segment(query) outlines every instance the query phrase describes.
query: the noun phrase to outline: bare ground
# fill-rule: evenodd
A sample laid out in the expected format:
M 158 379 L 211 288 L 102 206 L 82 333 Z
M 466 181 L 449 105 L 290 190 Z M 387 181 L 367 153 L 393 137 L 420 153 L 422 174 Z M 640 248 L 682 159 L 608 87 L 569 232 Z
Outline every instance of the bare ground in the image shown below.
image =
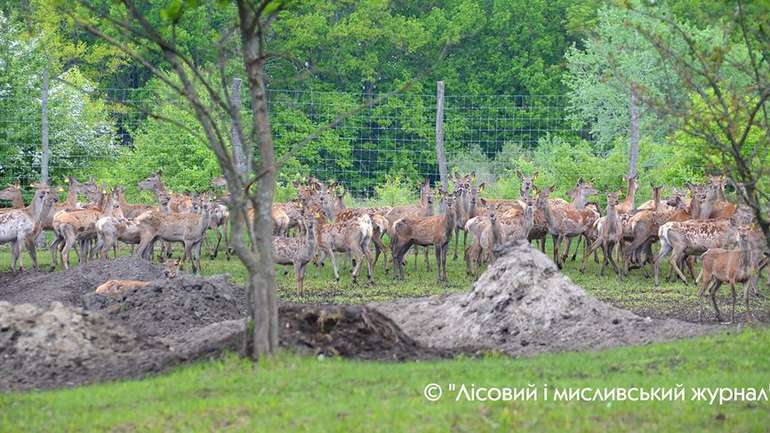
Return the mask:
M 625 345 L 635 345 L 712 333 L 725 327 L 710 325 L 702 325 L 671 319 L 655 319 L 640 316 L 597 300 L 561 273 L 550 259 L 523 241 L 501 247 L 497 252 L 500 256 L 475 283 L 470 293 L 456 294 L 416 299 L 406 299 L 370 305 L 392 318 L 409 335 L 428 347 L 441 348 L 468 346 L 497 350 L 513 355 L 526 355 L 544 352 L 597 349 Z
M 96 261 L 75 269 L 53 273 L 37 272 L 0 274 L 0 372 L 0 389 L 22 389 L 70 386 L 112 379 L 141 377 L 185 362 L 239 349 L 244 326 L 245 290 L 222 277 L 202 278 L 184 275 L 172 280 L 166 279 L 160 266 L 126 256 L 110 262 Z M 595 349 L 701 335 L 725 328 L 668 320 L 647 319 L 596 300 L 560 273 L 547 257 L 523 243 L 510 245 L 499 251 L 502 256 L 484 274 L 469 293 L 418 299 L 408 299 L 368 306 L 354 305 L 282 304 L 279 311 L 281 346 L 307 354 L 374 360 L 432 359 L 490 350 L 519 355 L 556 351 Z M 150 286 L 112 297 L 92 293 L 95 288 L 108 279 L 134 279 L 152 282 Z

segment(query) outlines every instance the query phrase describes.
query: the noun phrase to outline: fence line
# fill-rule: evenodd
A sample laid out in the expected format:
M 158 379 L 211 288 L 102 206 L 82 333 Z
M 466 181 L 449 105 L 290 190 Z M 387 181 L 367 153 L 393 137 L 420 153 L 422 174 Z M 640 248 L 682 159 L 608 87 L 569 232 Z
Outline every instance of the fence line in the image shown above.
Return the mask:
M 380 105 L 367 108 L 350 117 L 299 152 L 286 170 L 289 174 L 295 171 L 325 179 L 337 179 L 355 194 L 367 195 L 389 175 L 438 180 L 438 167 L 436 159 L 436 95 L 412 93 L 393 96 Z M 159 152 L 166 148 L 183 149 L 194 145 L 177 126 L 148 119 L 147 111 L 157 110 L 195 128 L 194 118 L 185 114 L 178 99 L 161 97 L 146 90 L 120 89 L 100 89 L 87 94 L 58 83 L 51 86 L 48 103 L 51 178 L 54 183 L 69 174 L 84 176 L 99 162 L 115 160 L 121 152 L 139 146 L 156 146 Z M 453 95 L 448 87 L 444 99 L 444 146 L 450 167 L 471 163 L 470 154 L 494 159 L 507 145 L 531 151 L 546 134 L 573 137 L 584 136 L 568 118 L 568 101 L 564 95 Z M 279 154 L 321 125 L 354 108 L 374 99 L 377 95 L 328 91 L 271 89 L 268 93 L 276 146 Z M 41 95 L 18 95 L 14 98 L 0 99 L 0 182 L 9 183 L 18 179 L 27 184 L 39 178 L 41 158 Z M 135 172 L 149 172 L 163 167 L 137 166 Z M 244 111 L 249 99 L 243 98 Z

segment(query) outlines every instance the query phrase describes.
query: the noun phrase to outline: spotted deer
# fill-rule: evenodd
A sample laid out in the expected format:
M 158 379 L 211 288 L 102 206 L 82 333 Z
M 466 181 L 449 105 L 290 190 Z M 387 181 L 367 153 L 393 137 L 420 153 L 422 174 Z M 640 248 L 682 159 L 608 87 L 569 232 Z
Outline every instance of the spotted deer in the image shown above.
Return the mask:
M 43 218 L 54 205 L 56 198 L 46 185 L 35 184 L 36 192 L 30 205 L 26 207 L 7 211 L 0 213 L 0 244 L 11 242 L 12 260 L 12 269 L 15 273 L 18 263 L 20 271 L 24 271 L 23 260 L 19 265 L 19 260 L 21 252 L 21 246 L 24 245 L 33 263 L 33 268 L 38 269 L 36 250 L 34 241 L 41 231 Z
M 98 202 L 94 207 L 75 209 L 68 209 L 57 212 L 54 216 L 52 225 L 56 237 L 50 246 L 51 256 L 51 269 L 54 270 L 60 257 L 64 269 L 69 269 L 69 253 L 73 248 L 77 248 L 78 260 L 79 265 L 89 260 L 90 253 L 89 248 L 91 240 L 95 240 L 97 235 L 96 230 L 96 223 L 102 215 L 103 210 L 112 207 L 113 197 L 100 190 Z
M 310 263 L 317 254 L 317 245 L 316 218 L 308 216 L 302 224 L 306 229 L 303 237 L 274 236 L 272 241 L 273 259 L 276 264 L 294 267 L 298 295 L 302 297 L 305 272 L 308 263 Z
M 583 235 L 585 231 L 591 227 L 599 215 L 595 210 L 585 207 L 587 197 L 598 193 L 590 182 L 584 182 L 581 178 L 573 191 L 573 202 L 568 204 L 549 200 L 548 197 L 553 190 L 553 186 L 542 191 L 538 196 L 537 207 L 543 211 L 543 215 L 549 231 L 554 239 L 554 250 L 553 254 L 554 260 L 560 269 L 567 256 L 572 238 Z M 566 241 L 566 248 L 563 253 L 559 250 Z
M 431 216 L 412 216 L 400 218 L 393 223 L 391 239 L 394 271 L 400 279 L 404 279 L 403 257 L 413 245 L 426 246 L 433 246 L 435 251 L 437 267 L 438 282 L 447 282 L 446 265 L 446 257 L 449 245 L 455 226 L 455 213 L 454 209 L 455 203 L 455 197 L 444 192 L 440 192 L 443 203 L 443 214 Z
M 169 211 L 154 210 L 146 212 L 136 218 L 136 222 L 139 227 L 140 235 L 140 243 L 134 254 L 150 261 L 154 243 L 158 240 L 170 242 L 181 242 L 184 246 L 184 252 L 180 264 L 180 268 L 184 265 L 185 261 L 190 260 L 194 273 L 198 273 L 200 269 L 200 253 L 202 239 L 209 227 L 210 217 L 210 200 L 205 196 L 195 197 L 191 207 L 192 212 L 184 213 Z M 169 202 L 169 209 L 172 203 L 172 198 Z
M 658 236 L 661 241 L 661 249 L 654 262 L 655 285 L 658 286 L 660 261 L 670 254 L 669 262 L 679 278 L 687 285 L 687 279 L 678 265 L 689 256 L 700 255 L 710 248 L 722 248 L 734 241 L 736 234 L 736 229 L 739 225 L 751 222 L 753 215 L 749 209 L 739 209 L 730 219 L 718 219 L 692 220 L 673 222 L 668 222 L 660 226 Z

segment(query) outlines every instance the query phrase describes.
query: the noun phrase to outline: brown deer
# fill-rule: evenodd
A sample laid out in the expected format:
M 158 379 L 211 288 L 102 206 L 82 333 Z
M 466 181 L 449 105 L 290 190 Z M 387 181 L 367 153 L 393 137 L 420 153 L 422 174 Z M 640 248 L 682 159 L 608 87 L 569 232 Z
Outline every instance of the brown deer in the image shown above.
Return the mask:
M 129 291 L 136 289 L 145 288 L 151 285 L 151 282 L 147 282 L 135 280 L 125 280 L 115 279 L 113 280 L 109 280 L 100 285 L 95 289 L 95 293 L 107 296 L 119 296 Z M 181 260 L 170 260 L 165 263 L 164 275 L 168 279 L 176 278 L 180 261 Z
M 425 216 L 405 217 L 393 222 L 391 239 L 394 271 L 400 279 L 404 279 L 403 257 L 413 245 L 426 246 L 433 246 L 435 251 L 438 277 L 439 282 L 448 282 L 446 270 L 446 257 L 453 230 L 455 229 L 455 214 L 454 207 L 456 198 L 442 191 L 440 194 L 443 202 L 443 214 L 434 216 Z
M 624 261 L 624 271 L 627 275 L 632 263 L 638 264 L 642 269 L 645 276 L 649 277 L 645 264 L 652 264 L 654 258 L 651 247 L 658 239 L 658 231 L 661 225 L 670 221 L 684 221 L 690 219 L 690 209 L 686 208 L 680 192 L 674 191 L 666 201 L 665 206 L 661 203 L 655 204 L 656 210 L 642 210 L 634 214 L 627 223 L 628 230 L 624 235 L 629 244 L 624 249 L 623 255 Z M 656 201 L 660 201 L 658 188 Z
M 97 239 L 96 249 L 100 259 L 107 259 L 111 248 L 114 252 L 114 256 L 117 257 L 117 243 L 119 232 L 119 226 L 125 219 L 120 202 L 117 198 L 117 191 L 112 191 L 112 199 L 108 203 L 102 214 L 102 217 L 97 220 L 95 224 Z
M 747 209 L 739 209 L 730 219 L 706 220 L 691 220 L 676 222 L 668 222 L 660 226 L 658 236 L 661 241 L 661 249 L 654 262 L 655 285 L 658 286 L 660 261 L 671 253 L 669 261 L 677 276 L 687 285 L 687 280 L 680 268 L 679 264 L 689 256 L 700 255 L 710 248 L 722 248 L 735 239 L 736 229 L 739 225 L 751 222 L 752 216 L 751 211 Z
M 513 240 L 527 239 L 534 223 L 535 213 L 535 202 L 528 194 L 525 198 L 523 212 L 516 208 L 512 208 L 503 213 L 499 218 L 494 212 L 485 217 L 475 217 L 466 223 L 466 230 L 474 234 L 475 242 L 466 248 L 466 271 L 470 276 L 475 274 L 474 264 L 478 266 L 492 259 L 494 248 L 502 243 L 509 242 Z
M 639 186 L 638 179 L 638 174 L 632 177 L 624 176 L 624 178 L 628 184 L 626 194 L 623 201 L 618 203 L 616 207 L 616 212 L 619 214 L 627 214 L 634 210 L 635 199 L 635 195 L 637 191 Z
M 116 187 L 115 190 L 117 200 L 123 213 L 125 218 L 130 219 L 136 218 L 143 213 L 150 210 L 156 209 L 157 207 L 152 205 L 140 204 L 132 204 L 126 201 L 125 196 L 125 189 L 122 187 Z
M 735 213 L 737 208 L 736 204 L 727 201 L 724 194 L 724 190 L 727 180 L 722 176 L 710 176 L 708 185 L 707 186 L 707 193 L 708 209 L 703 211 L 708 213 L 707 218 L 715 219 L 724 218 L 729 218 Z
M 274 236 L 272 241 L 273 259 L 276 264 L 287 266 L 294 266 L 298 295 L 302 297 L 305 272 L 308 263 L 315 257 L 317 249 L 316 228 L 317 223 L 315 218 L 309 217 L 304 220 L 303 226 L 307 228 L 303 237 Z
M 30 206 L 24 208 L 11 210 L 0 213 L 0 244 L 10 242 L 12 253 L 12 271 L 16 271 L 20 256 L 21 246 L 24 245 L 33 263 L 33 268 L 38 270 L 36 251 L 34 242 L 42 229 L 42 220 L 57 199 L 46 185 L 35 184 L 34 186 L 37 190 Z M 18 269 L 24 271 L 23 259 Z
M 749 300 L 749 287 L 756 287 L 756 281 L 759 276 L 759 271 L 767 264 L 767 256 L 760 250 L 752 249 L 748 239 L 752 228 L 745 225 L 738 228 L 738 245 L 736 249 L 711 248 L 701 255 L 702 263 L 702 274 L 701 287 L 698 293 L 701 300 L 699 319 L 703 321 L 703 298 L 707 290 L 716 314 L 717 322 L 722 320 L 716 300 L 716 294 L 722 283 L 730 283 L 732 298 L 731 322 L 735 322 L 736 289 L 735 285 L 739 282 L 744 283 L 744 301 L 749 321 L 752 317 Z
M 583 256 L 580 271 L 584 272 L 587 258 L 595 251 L 601 247 L 604 254 L 600 275 L 604 276 L 604 271 L 609 261 L 617 274 L 622 280 L 623 274 L 615 262 L 613 256 L 613 251 L 615 247 L 621 248 L 621 244 L 623 232 L 622 223 L 617 211 L 619 204 L 618 198 L 619 192 L 607 192 L 607 214 L 597 220 L 596 224 L 597 230 L 597 238 L 588 248 Z
M 585 207 L 586 197 L 598 193 L 591 183 L 585 182 L 581 179 L 575 189 L 573 203 L 564 205 L 547 199 L 553 190 L 553 186 L 542 191 L 538 196 L 537 207 L 542 210 L 549 230 L 554 239 L 554 250 L 553 257 L 560 270 L 569 250 L 570 244 L 569 240 L 574 237 L 583 235 L 599 216 L 596 211 Z M 560 248 L 567 241 L 565 252 L 561 255 Z
M 163 194 L 168 194 L 171 198 L 169 205 L 171 211 L 177 213 L 191 212 L 193 206 L 191 197 L 186 194 L 179 194 L 167 191 L 165 186 L 161 179 L 162 172 L 158 171 L 149 177 L 137 183 L 137 189 L 145 191 L 153 191 L 158 199 Z
M 90 257 L 89 244 L 92 239 L 96 239 L 96 223 L 102 215 L 102 210 L 112 207 L 112 195 L 100 190 L 99 204 L 95 207 L 61 210 L 54 215 L 52 226 L 56 238 L 50 246 L 51 256 L 51 269 L 55 270 L 58 261 L 57 256 L 57 251 L 65 269 L 69 269 L 69 252 L 77 246 L 78 264 L 86 263 Z
M 192 206 L 193 211 L 199 210 L 199 213 L 166 212 L 159 210 L 148 211 L 137 217 L 135 221 L 139 227 L 141 241 L 134 254 L 147 260 L 151 259 L 153 245 L 158 239 L 169 242 L 181 242 L 184 246 L 184 253 L 180 265 L 180 269 L 186 260 L 190 260 L 193 268 L 193 273 L 198 273 L 200 269 L 200 250 L 202 239 L 208 229 L 210 220 L 210 202 L 205 195 L 201 197 L 195 197 Z
M 5 200 L 11 201 L 11 208 L 4 208 L 0 209 L 0 212 L 12 209 L 20 209 L 25 207 L 25 205 L 22 194 L 21 186 L 18 183 L 14 185 L 10 185 L 1 191 L 0 192 L 0 199 Z

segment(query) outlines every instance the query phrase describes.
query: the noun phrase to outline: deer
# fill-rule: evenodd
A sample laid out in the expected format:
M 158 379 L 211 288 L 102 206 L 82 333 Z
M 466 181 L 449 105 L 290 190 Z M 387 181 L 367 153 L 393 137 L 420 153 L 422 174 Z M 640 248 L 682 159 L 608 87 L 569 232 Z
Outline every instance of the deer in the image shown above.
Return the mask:
M 607 192 L 607 214 L 597 220 L 595 224 L 597 228 L 597 236 L 595 241 L 589 246 L 582 258 L 580 272 L 584 272 L 587 258 L 595 251 L 601 247 L 604 254 L 600 275 L 603 276 L 608 262 L 612 265 L 617 275 L 623 280 L 623 274 L 618 267 L 613 258 L 613 251 L 615 247 L 621 248 L 621 244 L 623 235 L 623 226 L 617 210 L 619 205 L 618 192 Z
M 117 244 L 119 233 L 119 226 L 126 220 L 119 200 L 117 198 L 117 191 L 113 189 L 112 198 L 108 203 L 108 207 L 103 210 L 102 217 L 96 221 L 95 225 L 97 241 L 96 248 L 100 259 L 107 259 L 111 248 L 114 252 L 114 256 L 117 257 Z
M 11 201 L 11 208 L 4 208 L 0 209 L 0 212 L 13 209 L 21 209 L 25 207 L 25 204 L 23 199 L 21 187 L 19 183 L 8 186 L 0 192 L 0 199 L 5 200 Z
M 128 280 L 114 279 L 112 280 L 108 280 L 97 287 L 94 292 L 102 295 L 116 297 L 124 294 L 132 290 L 150 287 L 153 282 L 148 282 L 136 280 Z M 176 278 L 180 261 L 181 260 L 170 260 L 165 263 L 164 276 L 168 279 L 172 279 Z
M 317 220 L 313 216 L 305 218 L 304 225 L 306 228 L 304 236 L 300 237 L 274 236 L 272 242 L 273 259 L 276 264 L 287 266 L 293 266 L 295 271 L 297 290 L 298 297 L 303 295 L 304 276 L 307 264 L 311 262 L 316 255 L 317 251 L 317 234 L 316 230 Z
M 119 186 L 114 189 L 116 196 L 118 202 L 123 213 L 125 218 L 130 219 L 135 218 L 145 212 L 151 210 L 156 207 L 152 205 L 140 204 L 132 204 L 126 201 L 125 196 L 125 189 Z
M 677 276 L 687 285 L 687 280 L 678 264 L 691 255 L 700 255 L 710 248 L 722 248 L 734 239 L 737 226 L 751 221 L 752 215 L 750 209 L 739 209 L 730 219 L 720 219 L 692 220 L 672 222 L 668 222 L 660 226 L 658 236 L 662 244 L 661 249 L 654 261 L 655 284 L 656 288 L 659 283 L 659 268 L 661 260 L 671 253 L 669 261 Z
M 23 259 L 19 264 L 21 246 L 24 245 L 33 263 L 33 269 L 38 270 L 38 264 L 34 240 L 41 233 L 44 217 L 54 205 L 56 198 L 47 186 L 42 184 L 34 184 L 36 192 L 30 205 L 26 207 L 7 211 L 0 213 L 0 244 L 10 242 L 12 253 L 12 271 L 16 272 L 18 263 L 19 271 L 24 271 Z
M 420 191 L 420 204 L 416 206 L 403 206 L 393 207 L 385 212 L 384 217 L 388 220 L 387 232 L 391 239 L 391 257 L 393 257 L 395 244 L 392 240 L 395 234 L 393 230 L 393 224 L 399 219 L 407 217 L 418 217 L 431 216 L 434 214 L 433 197 L 429 182 L 427 178 L 422 185 Z M 426 248 L 425 253 L 427 266 L 428 260 L 428 253 Z
M 51 269 L 55 270 L 57 263 L 57 251 L 60 255 L 62 263 L 65 269 L 69 269 L 69 252 L 77 245 L 78 262 L 81 264 L 88 261 L 90 254 L 88 249 L 90 241 L 96 238 L 96 223 L 102 215 L 102 210 L 111 207 L 113 202 L 112 195 L 100 190 L 99 198 L 96 207 L 63 210 L 56 213 L 53 219 L 53 230 L 56 236 L 50 247 L 51 255 Z
M 708 216 L 702 215 L 706 218 L 714 219 L 725 218 L 729 218 L 735 213 L 737 208 L 736 204 L 727 201 L 724 194 L 724 190 L 727 180 L 721 175 L 709 176 L 709 182 L 707 186 Z
M 466 247 L 466 271 L 470 276 L 475 274 L 473 263 L 479 266 L 484 262 L 490 262 L 493 258 L 493 252 L 495 247 L 501 244 L 515 240 L 527 239 L 534 224 L 536 209 L 534 199 L 527 193 L 523 205 L 523 211 L 516 208 L 509 209 L 499 216 L 493 212 L 485 217 L 475 217 L 466 224 L 467 230 L 475 235 L 476 242 Z
M 346 253 L 351 259 L 353 263 L 352 278 L 355 285 L 363 258 L 367 261 L 368 282 L 373 284 L 373 259 L 370 248 L 374 233 L 374 224 L 368 211 L 352 212 L 343 211 L 343 215 L 338 219 L 333 203 L 324 198 L 323 207 L 324 216 L 319 216 L 320 221 L 316 227 L 317 242 L 320 254 L 317 264 L 322 265 L 327 256 L 331 259 L 336 281 L 339 281 L 339 274 L 334 253 L 339 252 Z
M 184 253 L 180 265 L 180 270 L 187 259 L 192 263 L 193 273 L 198 273 L 200 269 L 200 249 L 202 240 L 209 227 L 210 219 L 210 202 L 205 195 L 193 199 L 191 213 L 172 212 L 169 205 L 173 199 L 169 199 L 168 211 L 156 210 L 146 212 L 136 218 L 135 222 L 139 226 L 140 236 L 140 243 L 134 254 L 147 260 L 151 259 L 152 252 L 154 243 L 159 239 L 168 242 L 181 242 L 184 246 Z
M 616 207 L 616 212 L 621 215 L 628 214 L 635 209 L 635 195 L 637 191 L 639 186 L 638 179 L 638 174 L 632 176 L 624 176 L 624 178 L 627 182 L 627 191 L 623 201 L 618 203 Z
M 187 194 L 178 194 L 168 191 L 161 179 L 162 172 L 158 171 L 149 177 L 137 183 L 137 188 L 141 191 L 153 191 L 158 199 L 161 194 L 169 194 L 171 198 L 169 205 L 172 212 L 181 213 L 190 212 L 192 209 L 192 198 Z
M 699 316 L 699 320 L 703 321 L 704 305 L 704 295 L 708 291 L 716 316 L 717 321 L 721 321 L 721 315 L 716 300 L 716 294 L 722 283 L 730 283 L 732 298 L 731 322 L 735 322 L 736 290 L 735 286 L 737 282 L 744 283 L 744 301 L 749 321 L 752 317 L 749 300 L 749 291 L 750 287 L 756 288 L 756 282 L 759 276 L 759 272 L 767 263 L 767 254 L 761 250 L 753 249 L 748 240 L 750 233 L 753 229 L 747 225 L 743 225 L 738 228 L 738 245 L 737 249 L 710 248 L 701 255 L 702 265 L 702 276 L 701 285 L 698 295 L 701 299 Z
M 391 245 L 392 243 L 394 273 L 397 272 L 397 278 L 404 280 L 403 257 L 413 245 L 426 246 L 433 246 L 435 251 L 437 267 L 438 282 L 448 283 L 446 271 L 446 257 L 449 245 L 455 226 L 455 213 L 454 209 L 455 203 L 455 197 L 441 190 L 440 194 L 443 204 L 443 214 L 433 216 L 412 216 L 400 218 L 392 224 Z
M 623 255 L 624 265 L 624 272 L 628 274 L 631 264 L 636 262 L 642 269 L 645 276 L 650 277 L 644 263 L 652 263 L 653 256 L 651 247 L 658 239 L 658 231 L 661 225 L 670 221 L 684 221 L 690 219 L 691 210 L 686 207 L 681 195 L 678 191 L 674 191 L 664 204 L 660 202 L 660 186 L 653 189 L 655 195 L 654 207 L 658 210 L 644 209 L 631 216 L 624 230 L 624 236 L 629 243 L 624 249 Z M 690 207 L 693 207 L 695 202 L 691 201 Z M 640 257 L 645 253 L 644 260 Z
M 571 238 L 583 235 L 586 230 L 590 228 L 599 215 L 596 211 L 585 207 L 587 197 L 598 192 L 590 182 L 584 182 L 581 177 L 573 191 L 573 202 L 569 204 L 549 200 L 548 198 L 554 187 L 547 188 L 539 193 L 537 207 L 543 211 L 543 215 L 549 231 L 554 239 L 554 250 L 553 257 L 560 270 L 568 254 Z M 564 254 L 560 254 L 560 248 L 565 241 L 567 241 L 566 249 Z

